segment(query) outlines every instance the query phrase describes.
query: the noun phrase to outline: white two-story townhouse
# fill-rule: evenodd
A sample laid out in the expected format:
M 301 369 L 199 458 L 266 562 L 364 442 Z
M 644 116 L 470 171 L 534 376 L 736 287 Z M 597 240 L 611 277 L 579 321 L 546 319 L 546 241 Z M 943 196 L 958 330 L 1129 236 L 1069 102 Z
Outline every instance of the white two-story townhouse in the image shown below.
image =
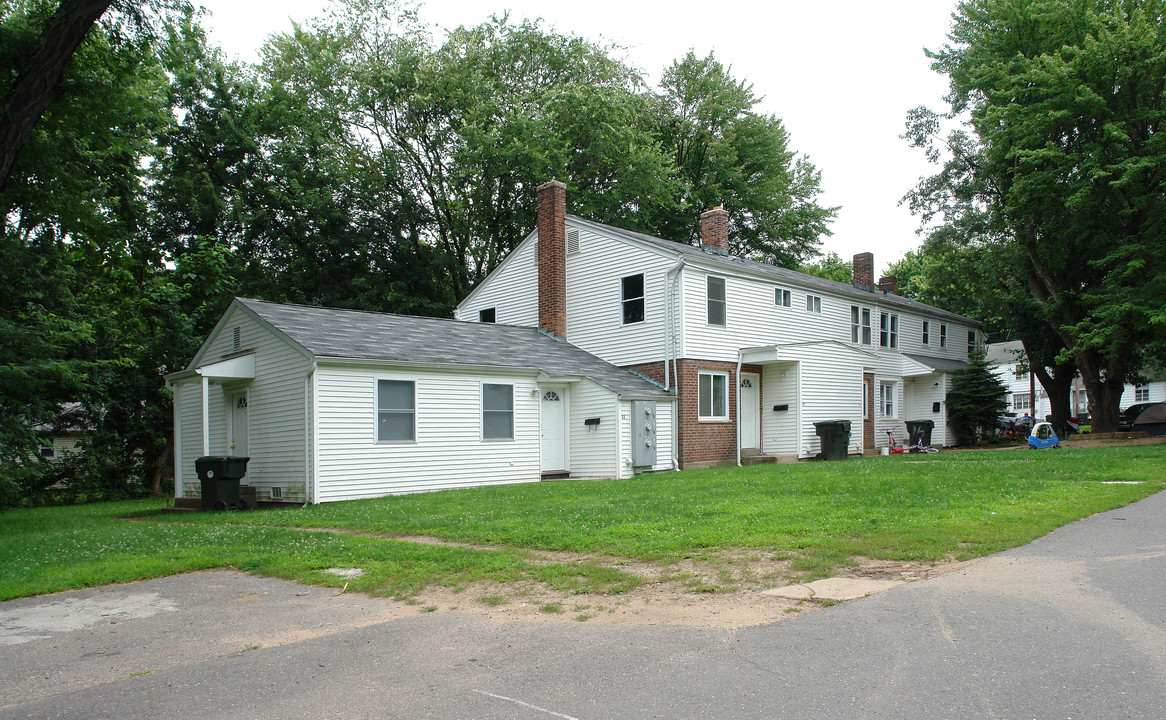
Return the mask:
M 702 244 L 697 248 L 565 214 L 566 187 L 551 181 L 538 189 L 538 227 L 456 308 L 458 320 L 537 326 L 612 363 L 638 372 L 676 393 L 672 449 L 676 466 L 688 468 L 737 463 L 743 455 L 811 458 L 821 450 L 815 422 L 845 419 L 851 423 L 850 453 L 872 452 L 888 444 L 886 429 L 905 441 L 907 420 L 932 420 L 932 445 L 954 443 L 946 422 L 945 400 L 952 373 L 965 365 L 969 347 L 979 342 L 982 334 L 976 321 L 896 295 L 892 277 L 874 287 L 872 254 L 856 255 L 854 284 L 839 283 L 728 254 L 728 212 L 718 208 L 702 214 Z
M 1007 387 L 1009 412 L 1019 417 L 1028 414 L 1041 420 L 1051 417 L 1051 403 L 1043 386 L 1032 377 L 1026 353 L 1020 340 L 990 344 L 986 359 L 993 367 L 995 374 Z M 1141 372 L 1148 379 L 1141 384 L 1128 383 L 1124 385 L 1120 405 L 1123 410 L 1133 404 L 1166 401 L 1166 371 L 1147 368 Z M 1070 408 L 1073 416 L 1080 417 L 1088 412 L 1087 394 L 1081 379 L 1075 377 L 1070 392 Z

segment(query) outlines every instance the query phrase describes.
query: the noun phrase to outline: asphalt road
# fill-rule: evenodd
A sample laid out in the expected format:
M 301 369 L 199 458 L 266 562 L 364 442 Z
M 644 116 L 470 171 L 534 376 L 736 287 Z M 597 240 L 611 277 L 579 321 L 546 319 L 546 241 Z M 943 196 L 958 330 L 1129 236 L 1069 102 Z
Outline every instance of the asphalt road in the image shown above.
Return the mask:
M 732 631 L 669 627 L 627 627 L 570 622 L 500 623 L 476 614 L 456 612 L 421 613 L 394 603 L 227 572 L 202 573 L 0 604 L 0 718 L 457 718 L 522 720 L 636 718 L 1058 718 L 1166 718 L 1166 492 L 1131 506 L 1083 520 L 1024 547 L 968 565 L 962 570 L 765 626 Z

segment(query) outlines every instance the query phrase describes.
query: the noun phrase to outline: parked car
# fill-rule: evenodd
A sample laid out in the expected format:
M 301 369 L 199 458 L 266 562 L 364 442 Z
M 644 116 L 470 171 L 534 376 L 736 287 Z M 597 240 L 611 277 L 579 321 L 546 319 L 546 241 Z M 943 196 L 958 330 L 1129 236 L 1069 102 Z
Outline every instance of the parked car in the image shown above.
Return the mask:
M 1120 412 L 1118 422 L 1118 431 L 1131 431 L 1135 421 L 1141 413 L 1155 403 L 1138 403 L 1129 406 Z

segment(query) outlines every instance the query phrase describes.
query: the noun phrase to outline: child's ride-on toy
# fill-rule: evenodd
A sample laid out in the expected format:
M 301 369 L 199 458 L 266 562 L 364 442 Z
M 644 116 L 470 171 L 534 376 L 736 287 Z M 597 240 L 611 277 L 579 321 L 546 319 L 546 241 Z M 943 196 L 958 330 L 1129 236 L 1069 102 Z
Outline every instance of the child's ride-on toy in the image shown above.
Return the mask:
M 1060 448 L 1059 439 L 1051 423 L 1046 422 L 1042 422 L 1035 425 L 1027 439 L 1029 449 L 1033 449 Z

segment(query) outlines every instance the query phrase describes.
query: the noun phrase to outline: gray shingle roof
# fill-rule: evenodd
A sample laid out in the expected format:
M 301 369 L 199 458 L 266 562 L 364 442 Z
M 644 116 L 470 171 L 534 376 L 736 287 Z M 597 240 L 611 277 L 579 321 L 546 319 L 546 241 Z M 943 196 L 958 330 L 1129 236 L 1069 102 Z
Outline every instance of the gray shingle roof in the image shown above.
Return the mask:
M 756 261 L 711 252 L 687 244 L 666 240 L 642 233 L 619 228 L 568 214 L 569 219 L 580 226 L 609 235 L 627 238 L 656 246 L 667 252 L 679 254 L 702 265 L 729 271 L 763 276 L 778 284 L 794 284 L 854 299 L 859 302 L 870 302 L 874 297 L 881 304 L 909 309 L 918 313 L 924 312 L 933 316 L 949 319 L 973 326 L 979 326 L 978 321 L 923 303 L 902 296 L 857 288 L 851 284 L 843 283 Z
M 643 378 L 609 363 L 571 344 L 553 339 L 534 328 L 372 312 L 275 303 L 237 297 L 238 302 L 317 357 L 392 362 L 540 370 L 551 376 L 583 376 L 620 395 L 670 397 L 665 391 Z

